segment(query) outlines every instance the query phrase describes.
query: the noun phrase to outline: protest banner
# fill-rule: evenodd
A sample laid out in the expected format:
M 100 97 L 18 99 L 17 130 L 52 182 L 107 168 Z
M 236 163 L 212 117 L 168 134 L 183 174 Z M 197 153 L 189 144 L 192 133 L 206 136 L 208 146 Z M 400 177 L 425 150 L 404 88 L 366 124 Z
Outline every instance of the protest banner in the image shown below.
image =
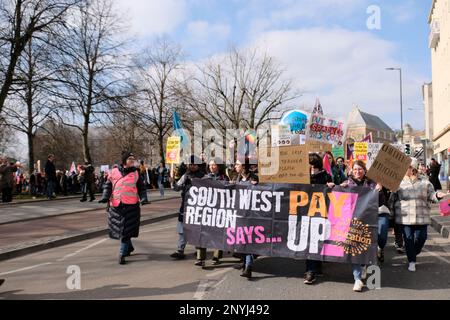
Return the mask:
M 259 163 L 259 181 L 262 183 L 289 183 L 306 184 L 310 183 L 309 160 L 309 155 L 307 145 L 300 145 L 298 146 L 293 146 L 280 148 L 277 151 L 275 147 L 271 149 L 271 154 L 279 152 L 279 167 L 277 173 L 272 175 L 262 175 L 263 168 L 270 167 L 273 163 Z
M 303 111 L 299 110 L 293 110 L 284 115 L 281 120 L 278 128 L 280 131 L 278 139 L 273 139 L 274 144 L 272 146 L 300 145 L 305 144 L 306 138 L 306 131 L 309 118 L 309 114 Z M 287 144 L 288 140 L 291 143 Z
M 224 182 L 201 179 L 194 179 L 191 187 L 185 198 L 184 219 L 184 233 L 188 242 L 192 245 L 205 248 L 213 248 L 229 251 L 267 256 L 370 265 L 376 262 L 377 242 L 378 192 L 367 188 L 357 187 L 347 188 L 337 187 L 330 189 L 325 185 L 291 185 L 273 184 L 250 186 L 228 184 Z
M 100 172 L 109 173 L 109 165 L 101 165 L 100 168 Z
M 166 154 L 166 163 L 169 164 L 176 164 L 180 163 L 181 142 L 181 137 L 177 136 L 173 137 L 169 137 L 167 141 Z
M 308 126 L 307 140 L 314 140 L 328 143 L 333 145 L 337 145 L 339 146 L 343 145 L 344 133 L 344 123 L 316 114 L 312 114 L 310 122 Z
M 338 159 L 336 158 L 341 157 L 345 159 L 345 156 L 344 147 L 341 146 L 337 147 L 333 146 L 332 149 L 332 153 L 335 159 Z
M 323 153 L 332 151 L 332 145 L 328 143 L 319 142 L 319 141 L 310 140 L 306 142 L 307 149 L 311 152 Z
M 382 143 L 368 143 L 367 155 L 367 159 L 366 164 L 367 169 L 370 169 L 377 156 L 383 145 Z
M 381 148 L 370 169 L 368 170 L 367 177 L 379 183 L 391 191 L 397 191 L 401 182 L 405 175 L 408 168 L 411 163 L 412 159 L 389 144 L 385 143 Z
M 357 160 L 364 161 L 366 164 L 367 158 L 368 142 L 355 142 L 354 147 L 354 160 L 357 161 Z

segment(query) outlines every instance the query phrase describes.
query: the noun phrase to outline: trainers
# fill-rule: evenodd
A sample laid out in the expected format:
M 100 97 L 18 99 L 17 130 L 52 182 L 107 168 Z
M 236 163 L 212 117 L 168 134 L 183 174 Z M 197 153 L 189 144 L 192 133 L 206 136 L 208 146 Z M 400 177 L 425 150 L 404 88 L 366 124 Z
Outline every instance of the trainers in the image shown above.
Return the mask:
M 309 285 L 313 284 L 316 280 L 315 274 L 312 272 L 306 272 L 304 276 L 304 284 L 308 284 Z
M 193 265 L 203 267 L 205 266 L 205 261 L 203 260 L 199 260 Z
M 395 247 L 397 251 L 398 254 L 403 254 L 405 251 L 404 247 L 399 245 L 396 243 L 395 242 Z
M 384 263 L 384 250 L 380 248 L 378 248 L 377 255 L 377 256 L 379 263 L 380 264 Z
M 177 251 L 170 255 L 170 257 L 176 259 L 176 260 L 180 260 L 185 258 L 185 254 L 183 252 Z
M 355 292 L 362 292 L 364 285 L 364 283 L 360 280 L 356 280 L 354 285 L 353 290 Z
M 252 267 L 248 266 L 250 267 L 246 267 L 240 276 L 243 277 L 250 279 L 252 278 Z
M 217 258 L 213 258 L 212 261 L 212 265 L 217 265 L 221 264 L 220 260 Z
M 415 272 L 416 270 L 416 266 L 415 262 L 410 262 L 408 268 L 409 271 L 411 272 Z

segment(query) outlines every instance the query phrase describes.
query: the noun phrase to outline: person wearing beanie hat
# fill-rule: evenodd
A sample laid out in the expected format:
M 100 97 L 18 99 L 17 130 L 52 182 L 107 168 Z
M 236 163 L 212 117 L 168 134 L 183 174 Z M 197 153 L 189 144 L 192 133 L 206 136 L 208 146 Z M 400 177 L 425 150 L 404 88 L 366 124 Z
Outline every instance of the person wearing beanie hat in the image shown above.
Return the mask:
M 195 155 L 191 155 L 189 159 L 189 164 L 188 171 L 182 176 L 178 182 L 174 183 L 173 177 L 170 177 L 170 182 L 174 191 L 182 191 L 181 195 L 182 199 L 181 204 L 179 211 L 178 216 L 177 232 L 179 236 L 177 251 L 169 256 L 177 260 L 184 259 L 185 257 L 184 251 L 187 244 L 184 234 L 183 227 L 184 214 L 185 200 L 185 196 L 192 184 L 192 179 L 202 179 L 205 174 L 203 168 L 203 163 L 201 159 Z
M 108 180 L 105 184 L 103 194 L 100 203 L 109 203 L 108 208 L 108 218 L 109 234 L 110 238 L 120 240 L 121 242 L 119 254 L 119 264 L 125 264 L 125 257 L 130 256 L 134 249 L 131 239 L 139 236 L 140 220 L 140 205 L 148 204 L 146 188 L 142 179 L 135 165 L 135 158 L 133 153 L 126 151 L 121 154 L 122 164 L 114 168 L 108 178 Z
M 431 218 L 430 214 L 431 208 L 429 202 L 438 203 L 440 198 L 442 198 L 446 195 L 440 192 L 436 192 L 432 184 L 427 179 L 421 179 L 418 175 L 419 162 L 416 158 L 412 158 L 412 161 L 403 180 L 400 185 L 399 190 L 391 194 L 389 201 L 389 207 L 394 213 L 396 222 L 400 227 L 404 239 L 407 256 L 409 264 L 407 269 L 412 272 L 416 272 L 416 265 L 417 257 L 422 250 L 427 239 L 427 228 L 431 223 Z

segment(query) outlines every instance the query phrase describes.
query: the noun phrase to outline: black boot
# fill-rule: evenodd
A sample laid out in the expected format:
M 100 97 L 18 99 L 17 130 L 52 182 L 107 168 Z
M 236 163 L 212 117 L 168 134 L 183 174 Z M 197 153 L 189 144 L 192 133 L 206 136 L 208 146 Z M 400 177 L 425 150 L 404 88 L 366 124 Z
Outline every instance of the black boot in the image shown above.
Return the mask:
M 83 197 L 80 201 L 81 202 L 86 202 L 87 200 L 88 199 Z
M 249 279 L 251 279 L 252 275 L 252 267 L 248 266 L 250 267 L 246 267 L 241 275 L 241 277 L 245 277 Z
M 126 257 L 131 256 L 131 254 L 135 249 L 132 244 L 129 246 L 129 248 L 125 256 Z
M 5 279 L 0 279 L 0 287 L 5 281 Z
M 121 256 L 123 255 L 119 256 L 119 264 L 121 265 L 125 265 L 126 264 L 125 257 L 126 256 Z

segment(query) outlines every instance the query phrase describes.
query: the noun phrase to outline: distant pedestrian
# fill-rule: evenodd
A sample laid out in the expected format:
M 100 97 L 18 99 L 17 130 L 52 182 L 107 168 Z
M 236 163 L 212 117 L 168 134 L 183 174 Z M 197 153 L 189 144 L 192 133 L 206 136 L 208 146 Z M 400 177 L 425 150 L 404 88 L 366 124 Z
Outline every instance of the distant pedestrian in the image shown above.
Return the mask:
M 51 155 L 48 155 L 48 159 L 45 166 L 45 176 L 47 183 L 47 189 L 46 187 L 47 194 L 47 198 L 50 200 L 54 198 L 55 198 L 54 194 L 57 181 L 56 173 L 56 169 L 54 163 L 55 157 L 53 154 L 49 154 Z
M 0 157 L 0 189 L 2 193 L 2 202 L 11 202 L 13 198 L 12 195 L 14 184 L 14 174 L 21 166 L 19 162 L 13 163 L 9 163 L 6 157 Z
M 439 177 L 440 174 L 441 164 L 439 164 L 433 157 L 431 160 L 429 172 L 429 180 L 433 186 L 435 191 L 442 190 L 442 188 Z
M 160 196 L 163 197 L 164 195 L 164 191 L 165 185 L 167 181 L 168 170 L 166 167 L 164 162 L 160 162 L 160 164 L 156 171 L 157 173 L 157 182 L 160 193 Z
M 83 192 L 82 198 L 79 202 L 86 202 L 87 200 L 87 195 L 89 192 L 90 199 L 89 201 L 91 202 L 95 200 L 95 168 L 88 162 L 86 162 L 84 167 L 84 172 L 83 176 L 84 178 L 82 188 L 82 194 Z
M 139 175 L 139 172 L 135 164 L 136 159 L 133 153 L 124 151 L 122 152 L 121 165 L 113 169 L 105 185 L 102 197 L 100 203 L 109 203 L 108 210 L 108 216 L 109 236 L 113 239 L 117 239 L 121 241 L 119 256 L 119 264 L 126 264 L 125 257 L 130 256 L 134 249 L 131 239 L 139 237 L 140 221 L 140 205 L 148 204 L 147 193 L 143 182 Z

